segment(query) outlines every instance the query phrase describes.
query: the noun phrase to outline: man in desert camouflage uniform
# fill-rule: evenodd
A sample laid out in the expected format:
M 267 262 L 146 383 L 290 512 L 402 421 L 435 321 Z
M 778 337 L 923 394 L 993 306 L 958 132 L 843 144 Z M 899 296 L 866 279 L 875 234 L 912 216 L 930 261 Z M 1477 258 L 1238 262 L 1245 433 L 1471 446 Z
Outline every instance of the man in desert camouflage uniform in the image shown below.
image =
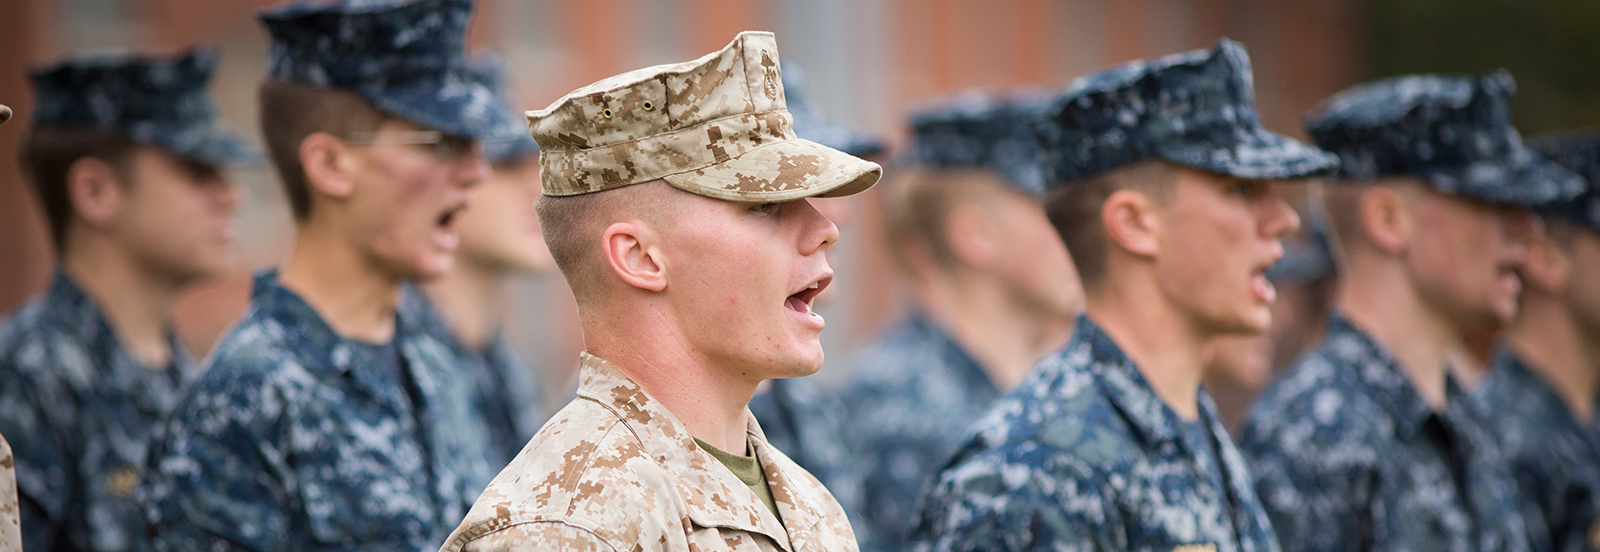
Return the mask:
M 1069 249 L 1083 283 L 1087 307 L 1066 347 L 1044 360 L 985 416 L 931 489 L 913 538 L 919 550 L 1099 550 L 1200 550 L 1218 552 L 1274 552 L 1279 548 L 1265 514 L 1250 487 L 1250 475 L 1200 382 L 1214 340 L 1222 336 L 1261 333 L 1269 327 L 1274 292 L 1264 273 L 1283 253 L 1279 237 L 1296 229 L 1299 219 L 1267 181 L 1304 178 L 1331 167 L 1333 156 L 1262 128 L 1255 111 L 1249 62 L 1241 45 L 1224 39 L 1217 47 L 1127 65 L 1085 77 L 1063 94 L 1037 128 L 1051 177 L 1044 208 Z
M 1450 353 L 1467 337 L 1507 324 L 1515 314 L 1520 283 L 1516 274 L 1526 254 L 1525 239 L 1534 226 L 1527 206 L 1569 197 L 1581 189 L 1582 179 L 1524 147 L 1510 120 L 1513 83 L 1507 73 L 1479 77 L 1418 75 L 1367 83 L 1336 94 L 1308 118 L 1308 131 L 1319 146 L 1340 156 L 1341 163 L 1326 187 L 1325 204 L 1342 270 L 1333 313 L 1321 343 L 1271 386 L 1249 413 L 1240 442 L 1257 476 L 1255 486 L 1287 551 L 1430 550 L 1462 552 L 1529 550 L 1528 535 L 1517 506 L 1508 466 L 1468 397 L 1449 372 Z
M 406 4 L 358 1 L 335 4 L 293 4 L 260 14 L 273 41 L 260 97 L 262 129 L 296 221 L 295 245 L 282 269 L 258 273 L 247 313 L 218 344 L 205 370 L 152 447 L 143 498 L 156 550 L 429 550 L 438 546 L 492 477 L 495 458 L 470 376 L 461 370 L 449 347 L 427 331 L 412 309 L 401 308 L 404 281 L 435 278 L 452 268 L 457 238 L 452 217 L 468 202 L 467 190 L 489 171 L 476 140 L 492 135 L 494 110 L 505 108 L 466 71 L 465 36 L 471 4 L 466 0 L 424 0 Z
M 794 136 L 785 102 L 775 38 L 768 32 L 745 32 L 723 50 L 689 62 L 635 70 L 579 89 L 528 117 L 541 149 L 545 194 L 538 204 L 544 235 L 578 302 L 585 343 L 578 398 L 558 413 L 484 493 L 443 550 L 857 550 L 842 508 L 816 479 L 768 444 L 746 405 L 761 380 L 808 375 L 822 366 L 821 318 L 811 311 L 811 302 L 833 277 L 825 256 L 838 232 L 805 198 L 854 194 L 873 185 L 880 175 L 879 166 Z
M 17 497 L 17 491 L 14 473 L 14 461 L 10 445 L 0 434 L 0 552 L 20 552 L 22 545 Z M 0 104 L 0 126 L 10 119 L 11 109 L 7 106 Z

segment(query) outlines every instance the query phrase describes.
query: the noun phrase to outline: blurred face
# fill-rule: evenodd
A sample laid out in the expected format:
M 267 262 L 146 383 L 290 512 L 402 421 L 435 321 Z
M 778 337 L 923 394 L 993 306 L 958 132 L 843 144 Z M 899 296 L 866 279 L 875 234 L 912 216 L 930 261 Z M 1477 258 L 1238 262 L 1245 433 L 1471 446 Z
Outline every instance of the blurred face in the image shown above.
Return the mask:
M 1249 393 L 1252 397 L 1267 385 L 1273 373 L 1272 355 L 1273 351 L 1272 340 L 1268 333 L 1254 335 L 1229 335 L 1217 338 L 1214 343 L 1212 362 L 1206 373 L 1207 385 L 1231 385 Z
M 1163 211 L 1164 222 L 1159 233 L 1160 251 L 1155 260 L 1158 281 L 1168 301 L 1190 317 L 1196 326 L 1208 332 L 1258 334 L 1269 329 L 1271 321 L 1270 307 L 1277 294 L 1264 272 L 1284 254 L 1280 237 L 1299 228 L 1299 218 L 1266 181 L 1246 180 L 1179 167 L 1170 204 Z
M 226 269 L 232 261 L 235 236 L 233 217 L 240 201 L 239 190 L 215 168 L 188 161 L 154 148 L 141 147 L 133 156 L 127 167 L 126 182 L 127 201 L 112 223 L 116 240 L 149 269 L 181 283 L 214 274 Z
M 554 261 L 542 237 L 540 225 L 533 205 L 541 190 L 539 162 L 535 156 L 514 165 L 493 168 L 482 184 L 472 191 L 466 208 L 456 216 L 455 225 L 460 237 L 460 245 L 456 262 L 480 266 L 494 272 L 513 271 L 542 272 L 554 267 Z
M 1411 207 L 1415 221 L 1412 238 L 1407 246 L 1406 265 L 1413 284 L 1427 304 L 1446 319 L 1459 323 L 1464 333 L 1481 332 L 1509 322 L 1515 315 L 1521 281 L 1517 273 L 1527 253 L 1526 236 L 1533 229 L 1532 216 L 1525 208 L 1498 206 L 1443 194 L 1418 187 Z
M 452 268 L 460 240 L 455 222 L 468 204 L 468 188 L 487 176 L 488 165 L 473 142 L 447 137 L 437 144 L 418 144 L 413 136 L 423 129 L 405 122 L 391 121 L 384 124 L 370 141 L 354 148 L 358 168 L 354 190 L 347 201 L 347 234 L 373 263 L 399 278 L 430 279 L 442 275 Z
M 1000 241 L 995 273 L 1024 304 L 1032 305 L 1049 315 L 1071 318 L 1082 309 L 1083 294 L 1076 270 L 1061 239 L 1036 200 L 1009 190 L 1003 190 L 994 197 L 991 213 L 1004 239 Z
M 1570 304 L 1577 319 L 1587 335 L 1593 337 L 1600 336 L 1600 234 L 1587 230 L 1576 230 L 1569 254 L 1571 264 L 1567 292 Z
M 667 273 L 667 296 L 679 327 L 692 350 L 704 356 L 710 365 L 728 367 L 741 372 L 729 375 L 755 380 L 801 376 L 815 372 L 824 362 L 820 334 L 826 322 L 811 310 L 814 299 L 831 281 L 833 273 L 825 254 L 838 237 L 838 229 L 806 200 L 764 204 L 735 203 L 681 193 L 685 208 L 674 224 L 659 236 Z

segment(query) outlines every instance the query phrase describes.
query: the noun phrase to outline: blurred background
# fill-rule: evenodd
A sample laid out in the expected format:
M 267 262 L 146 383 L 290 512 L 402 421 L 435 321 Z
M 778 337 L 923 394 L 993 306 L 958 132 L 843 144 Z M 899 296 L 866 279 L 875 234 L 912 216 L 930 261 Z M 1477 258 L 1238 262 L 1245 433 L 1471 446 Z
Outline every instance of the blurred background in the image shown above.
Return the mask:
M 1121 62 L 1210 45 L 1223 35 L 1244 43 L 1253 57 L 1259 108 L 1266 126 L 1302 138 L 1301 115 L 1329 94 L 1366 79 L 1412 72 L 1483 72 L 1508 67 L 1518 80 L 1516 118 L 1525 135 L 1600 124 L 1600 2 L 1589 0 L 478 0 L 471 36 L 472 50 L 494 50 L 508 58 L 521 108 L 540 109 L 570 90 L 607 76 L 648 65 L 687 60 L 723 47 L 741 29 L 776 31 L 783 59 L 804 66 L 812 97 L 827 118 L 884 135 L 894 148 L 904 142 L 904 116 L 921 103 L 965 89 L 1060 88 L 1076 76 Z M 54 263 L 37 202 L 18 171 L 16 151 L 33 103 L 24 73 L 30 66 L 68 53 L 110 49 L 179 49 L 198 42 L 219 46 L 223 55 L 213 87 L 224 120 L 246 136 L 257 136 L 256 88 L 263 77 L 267 39 L 252 15 L 275 0 L 5 0 L 0 3 L 0 102 L 17 109 L 17 120 L 0 128 L 0 310 L 7 313 L 44 287 Z M 245 191 L 237 266 L 229 273 L 195 289 L 183 300 L 175 323 L 192 350 L 203 356 L 245 307 L 251 271 L 281 262 L 293 237 L 285 198 L 269 169 L 235 172 Z M 832 365 L 893 321 L 904 304 L 870 192 L 854 200 L 855 215 L 835 253 L 836 294 L 821 310 L 830 322 L 824 340 Z M 558 274 L 518 283 L 516 315 L 507 328 L 515 344 L 544 367 L 553 393 L 566 393 L 580 345 L 572 302 Z M 840 377 L 824 368 L 824 384 Z

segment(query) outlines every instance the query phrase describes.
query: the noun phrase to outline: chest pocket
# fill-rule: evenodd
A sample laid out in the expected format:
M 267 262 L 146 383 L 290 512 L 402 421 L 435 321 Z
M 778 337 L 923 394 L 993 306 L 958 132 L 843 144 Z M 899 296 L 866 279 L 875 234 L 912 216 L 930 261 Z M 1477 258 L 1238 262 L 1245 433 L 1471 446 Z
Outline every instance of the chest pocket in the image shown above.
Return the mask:
M 328 412 L 300 415 L 294 445 L 294 468 L 311 535 L 319 543 L 348 545 L 387 542 L 407 542 L 431 539 L 440 529 L 433 512 L 437 511 L 430 488 L 432 479 L 423 450 L 414 438 L 411 424 L 381 410 L 348 401 L 326 405 Z

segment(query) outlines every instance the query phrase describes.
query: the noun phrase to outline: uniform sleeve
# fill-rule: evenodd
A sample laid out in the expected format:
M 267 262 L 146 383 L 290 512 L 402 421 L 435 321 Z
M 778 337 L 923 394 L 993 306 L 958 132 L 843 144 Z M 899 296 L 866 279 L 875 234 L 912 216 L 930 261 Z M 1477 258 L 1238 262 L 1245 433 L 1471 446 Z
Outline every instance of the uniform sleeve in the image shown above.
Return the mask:
M 591 531 L 560 522 L 534 522 L 521 524 L 467 541 L 459 546 L 446 545 L 440 552 L 501 552 L 557 550 L 576 552 L 616 552 L 615 548 Z
M 240 550 L 263 551 L 287 549 L 291 543 L 304 540 L 307 529 L 303 520 L 297 523 L 291 509 L 292 492 L 284 449 L 284 402 L 274 390 L 259 383 L 221 380 L 202 380 L 179 408 L 151 450 L 146 480 L 140 492 L 152 537 L 152 549 L 163 552 Z M 223 368 L 212 366 L 213 373 Z
M 1352 461 L 1351 451 L 1360 447 L 1340 447 L 1343 451 L 1313 443 L 1316 439 L 1295 440 L 1290 445 L 1279 432 L 1262 437 L 1245 436 L 1245 451 L 1255 477 L 1256 489 L 1284 552 L 1336 552 L 1369 550 L 1372 544 L 1375 511 L 1372 498 L 1376 485 L 1374 471 Z
M 1117 509 L 1109 508 L 1100 483 L 1074 473 L 1057 473 L 1014 462 L 987 463 L 980 461 L 963 463 L 945 472 L 924 501 L 920 517 L 912 536 L 912 549 L 920 552 L 1037 551 L 1105 551 L 1126 549 L 1106 527 L 1121 527 L 1122 522 L 1109 518 Z

